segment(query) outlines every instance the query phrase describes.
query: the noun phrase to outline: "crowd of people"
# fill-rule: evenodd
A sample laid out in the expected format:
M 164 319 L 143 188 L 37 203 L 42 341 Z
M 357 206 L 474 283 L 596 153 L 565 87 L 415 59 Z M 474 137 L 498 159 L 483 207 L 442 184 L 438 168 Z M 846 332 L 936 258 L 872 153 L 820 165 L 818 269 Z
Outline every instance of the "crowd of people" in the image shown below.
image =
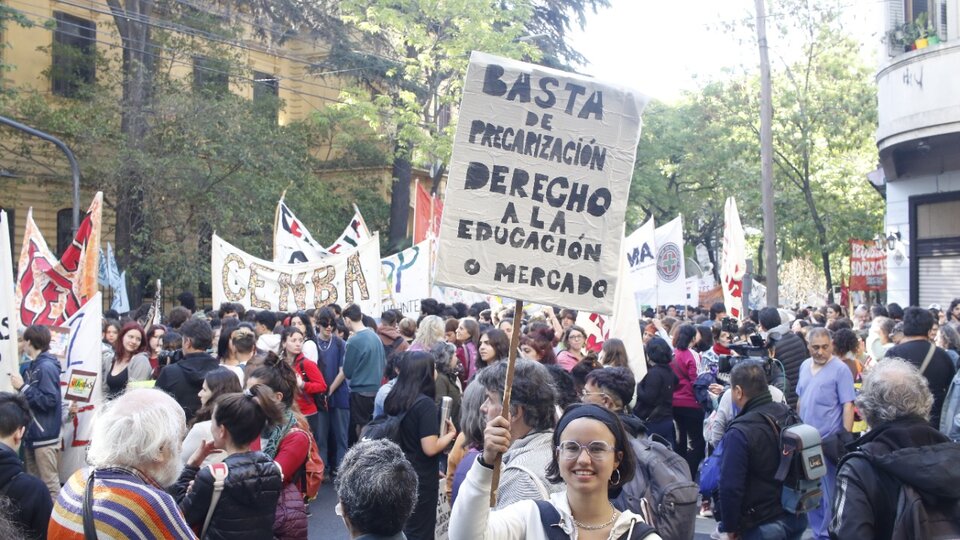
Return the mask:
M 921 506 L 935 500 L 939 527 L 960 526 L 960 479 L 951 464 L 960 438 L 960 380 L 954 381 L 960 352 L 960 298 L 946 309 L 863 304 L 848 314 L 838 305 L 752 311 L 743 321 L 730 318 L 721 302 L 706 309 L 671 306 L 642 314 L 646 369 L 636 373 L 628 359 L 640 355 L 611 335 L 594 351 L 575 311 L 548 307 L 519 314 L 483 303 L 444 305 L 426 298 L 416 319 L 395 311 L 367 315 L 356 305 L 334 305 L 292 313 L 250 310 L 233 303 L 199 311 L 188 293 L 160 324 L 143 325 L 145 312 L 105 314 L 101 380 L 104 399 L 94 418 L 85 467 L 60 486 L 61 426 L 77 417 L 77 405 L 61 398 L 59 359 L 50 352 L 51 330 L 39 325 L 21 332 L 22 370 L 9 375 L 15 393 L 0 393 L 0 523 L 24 538 L 307 538 L 310 506 L 322 477 L 335 483 L 338 511 L 351 537 L 429 539 L 444 533 L 451 538 L 691 539 L 697 517 L 716 520 L 713 538 L 797 539 L 809 528 L 814 538 L 892 538 L 903 524 L 904 492 Z M 824 474 L 818 480 L 819 500 L 797 512 L 782 504 L 782 430 L 797 423 L 811 426 L 819 436 Z M 513 333 L 519 335 L 509 410 L 502 407 Z M 449 524 L 436 516 L 449 503 Z

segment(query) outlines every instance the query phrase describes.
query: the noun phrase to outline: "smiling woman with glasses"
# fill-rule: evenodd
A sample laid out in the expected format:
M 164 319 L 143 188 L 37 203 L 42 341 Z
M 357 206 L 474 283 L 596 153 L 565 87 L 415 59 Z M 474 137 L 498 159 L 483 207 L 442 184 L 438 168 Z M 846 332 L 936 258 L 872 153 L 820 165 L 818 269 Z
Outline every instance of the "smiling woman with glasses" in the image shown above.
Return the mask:
M 461 487 L 451 518 L 450 537 L 461 539 L 522 539 L 575 538 L 579 540 L 660 539 L 659 535 L 643 521 L 642 517 L 629 511 L 619 512 L 610 501 L 620 493 L 623 485 L 634 477 L 636 464 L 625 429 L 616 414 L 603 407 L 592 404 L 578 404 L 569 406 L 559 421 L 553 434 L 554 454 L 546 469 L 547 479 L 552 483 L 566 485 L 564 491 L 550 495 L 548 500 L 523 500 L 492 512 L 489 505 L 492 470 L 491 463 L 510 447 L 509 421 L 500 416 L 488 422 L 484 434 L 484 448 Z

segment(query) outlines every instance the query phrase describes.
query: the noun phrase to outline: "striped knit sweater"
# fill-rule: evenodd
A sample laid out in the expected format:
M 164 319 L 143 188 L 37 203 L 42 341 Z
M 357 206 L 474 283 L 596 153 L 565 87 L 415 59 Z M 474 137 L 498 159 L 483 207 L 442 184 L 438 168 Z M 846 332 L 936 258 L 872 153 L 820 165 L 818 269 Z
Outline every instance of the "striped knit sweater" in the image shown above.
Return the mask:
M 124 469 L 112 468 L 98 470 L 94 491 L 93 513 L 99 540 L 144 539 L 197 539 L 184 519 L 173 497 L 135 473 Z M 75 472 L 59 493 L 51 517 L 48 532 L 48 540 L 84 540 L 82 505 L 89 469 Z

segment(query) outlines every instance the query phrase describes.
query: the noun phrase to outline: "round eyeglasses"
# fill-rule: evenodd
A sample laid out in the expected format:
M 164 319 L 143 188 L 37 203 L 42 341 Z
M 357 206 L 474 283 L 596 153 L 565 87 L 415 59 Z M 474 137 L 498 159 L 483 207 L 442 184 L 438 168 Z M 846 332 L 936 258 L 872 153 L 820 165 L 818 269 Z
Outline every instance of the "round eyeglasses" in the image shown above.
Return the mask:
M 603 441 L 595 441 L 585 444 L 581 444 L 576 441 L 562 441 L 557 448 L 558 453 L 561 458 L 568 461 L 577 459 L 581 454 L 583 450 L 587 451 L 592 460 L 602 461 L 606 459 L 609 453 L 613 451 L 614 447 Z

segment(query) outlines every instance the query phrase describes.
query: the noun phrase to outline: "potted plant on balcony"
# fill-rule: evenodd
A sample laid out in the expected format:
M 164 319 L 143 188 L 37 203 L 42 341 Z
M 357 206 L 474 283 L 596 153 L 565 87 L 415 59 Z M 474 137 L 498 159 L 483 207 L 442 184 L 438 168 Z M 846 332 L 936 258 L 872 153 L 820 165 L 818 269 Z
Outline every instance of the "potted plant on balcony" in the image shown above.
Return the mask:
M 888 31 L 886 37 L 887 43 L 891 46 L 892 50 L 898 50 L 903 52 L 907 52 L 913 49 L 915 38 L 911 37 L 913 23 L 905 23 L 897 27 Z
M 917 36 L 915 42 L 915 46 L 917 50 L 923 49 L 927 47 L 929 43 L 928 37 L 931 29 L 928 26 L 928 17 L 926 12 L 922 12 L 916 19 L 914 25 Z

